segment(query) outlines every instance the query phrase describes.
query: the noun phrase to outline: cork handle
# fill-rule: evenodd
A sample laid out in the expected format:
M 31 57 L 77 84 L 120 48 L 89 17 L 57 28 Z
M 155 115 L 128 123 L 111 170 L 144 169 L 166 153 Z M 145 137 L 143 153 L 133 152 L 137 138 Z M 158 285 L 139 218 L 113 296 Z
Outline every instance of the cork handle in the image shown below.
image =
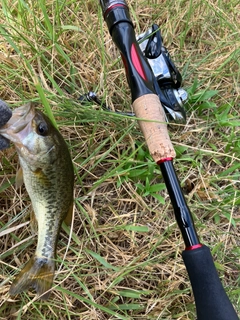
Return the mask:
M 170 158 L 175 158 L 176 154 L 170 139 L 168 133 L 164 112 L 158 96 L 154 94 L 148 94 L 140 97 L 136 99 L 133 103 L 133 108 L 136 115 L 139 118 L 145 119 L 147 121 L 141 120 L 138 122 L 143 133 L 149 150 L 152 157 L 156 163 L 158 163 L 165 159 Z

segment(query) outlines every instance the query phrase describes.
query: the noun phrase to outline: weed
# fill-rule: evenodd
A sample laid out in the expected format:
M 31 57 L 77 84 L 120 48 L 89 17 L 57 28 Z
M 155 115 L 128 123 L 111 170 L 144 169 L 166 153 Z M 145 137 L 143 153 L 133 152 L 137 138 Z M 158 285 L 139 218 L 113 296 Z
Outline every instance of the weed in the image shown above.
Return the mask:
M 59 238 L 57 261 L 58 268 L 50 301 L 39 302 L 31 291 L 9 298 L 8 291 L 13 277 L 34 252 L 36 241 L 29 223 L 30 201 L 24 187 L 17 191 L 14 185 L 18 162 L 14 148 L 1 152 L 0 175 L 0 221 L 1 286 L 0 318 L 5 319 L 104 319 L 195 319 L 194 298 L 181 255 L 184 246 L 160 172 L 147 151 L 144 140 L 135 120 L 102 110 L 93 104 L 81 105 L 78 100 L 79 96 L 91 90 L 96 91 L 112 109 L 129 110 L 131 101 L 124 69 L 118 52 L 113 44 L 100 10 L 95 1 L 16 1 L 2 0 L 1 4 L 0 21 L 0 96 L 13 108 L 29 101 L 36 101 L 60 130 L 69 146 L 75 169 L 75 219 L 72 228 L 64 226 Z M 160 25 L 165 44 L 184 77 L 184 85 L 189 94 L 189 101 L 186 107 L 188 123 L 184 126 L 171 124 L 168 129 L 177 154 L 174 164 L 188 203 L 191 209 L 201 241 L 210 246 L 222 281 L 231 300 L 239 312 L 239 207 L 240 203 L 239 166 L 240 155 L 239 136 L 240 121 L 239 108 L 239 1 L 165 1 L 130 0 L 128 3 L 137 34 L 146 30 L 155 22 Z

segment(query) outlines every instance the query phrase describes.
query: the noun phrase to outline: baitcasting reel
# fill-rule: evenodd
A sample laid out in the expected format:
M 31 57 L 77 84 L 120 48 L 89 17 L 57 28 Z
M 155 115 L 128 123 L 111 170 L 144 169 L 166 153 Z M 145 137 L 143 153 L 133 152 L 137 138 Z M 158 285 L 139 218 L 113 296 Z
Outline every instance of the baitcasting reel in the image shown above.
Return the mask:
M 182 76 L 171 59 L 169 53 L 162 43 L 162 39 L 159 27 L 155 23 L 148 31 L 137 36 L 137 40 L 140 48 L 147 60 L 152 70 L 155 77 L 154 88 L 160 100 L 165 112 L 167 122 L 186 123 L 186 114 L 183 106 L 187 99 L 187 92 L 181 87 L 182 81 Z M 95 92 L 89 92 L 79 97 L 79 100 L 83 103 L 88 101 L 91 102 L 93 101 L 99 105 L 101 105 L 103 109 L 112 112 L 110 108 L 98 98 Z M 131 112 L 123 112 L 116 110 L 116 113 L 128 116 L 135 116 L 135 114 Z
M 167 117 L 170 122 L 173 121 L 179 123 L 185 123 L 186 119 L 186 114 L 183 106 L 187 99 L 187 92 L 181 87 L 182 81 L 182 77 L 180 73 L 174 64 L 170 57 L 169 53 L 162 43 L 162 39 L 159 27 L 154 23 L 151 28 L 147 32 L 140 34 L 137 38 L 140 48 L 144 55 L 147 59 L 155 77 L 156 81 L 154 84 L 155 89 L 164 108 Z

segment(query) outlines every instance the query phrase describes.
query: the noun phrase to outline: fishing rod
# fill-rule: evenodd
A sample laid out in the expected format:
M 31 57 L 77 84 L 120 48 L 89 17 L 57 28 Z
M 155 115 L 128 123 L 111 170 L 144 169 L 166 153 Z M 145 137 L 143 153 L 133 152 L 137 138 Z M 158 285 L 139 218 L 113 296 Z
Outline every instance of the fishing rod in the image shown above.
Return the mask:
M 152 157 L 161 170 L 174 210 L 175 216 L 185 244 L 185 249 L 181 254 L 189 276 L 195 300 L 198 320 L 237 320 L 239 319 L 223 287 L 214 264 L 210 249 L 205 245 L 201 244 L 196 231 L 190 210 L 185 199 L 177 176 L 173 164 L 173 160 L 176 155 L 168 133 L 165 114 L 161 105 L 158 89 L 159 86 L 149 62 L 144 55 L 137 40 L 127 4 L 124 0 L 100 0 L 103 16 L 113 41 L 121 53 L 121 57 L 124 65 L 127 79 L 131 92 L 133 110 L 135 114 L 139 119 L 139 125 L 146 141 L 150 153 Z M 180 80 L 176 79 L 175 83 Z

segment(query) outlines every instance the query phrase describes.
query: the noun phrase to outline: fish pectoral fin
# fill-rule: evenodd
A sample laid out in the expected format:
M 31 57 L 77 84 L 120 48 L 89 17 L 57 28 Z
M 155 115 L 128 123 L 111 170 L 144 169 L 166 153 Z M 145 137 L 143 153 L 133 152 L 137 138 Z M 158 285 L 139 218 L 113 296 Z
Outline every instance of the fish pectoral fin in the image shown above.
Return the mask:
M 16 181 L 15 183 L 16 189 L 19 189 L 23 184 L 24 183 L 23 178 L 23 171 L 21 167 L 20 167 L 17 172 L 16 175 Z
M 73 202 L 70 207 L 66 216 L 63 221 L 64 221 L 67 226 L 70 226 L 72 222 L 73 216 Z
M 44 172 L 43 169 L 39 168 L 38 168 L 34 170 L 33 173 L 38 179 L 39 183 L 43 186 L 46 186 L 50 184 L 50 181 L 48 177 Z
M 41 258 L 33 256 L 30 260 L 26 265 L 20 272 L 16 277 L 11 285 L 9 293 L 11 296 L 16 295 L 32 287 L 36 290 L 37 294 L 40 295 L 42 300 L 47 300 L 49 296 L 50 292 L 46 292 L 52 287 L 53 280 L 55 268 L 55 264 L 54 260 L 52 260 L 45 258 Z

